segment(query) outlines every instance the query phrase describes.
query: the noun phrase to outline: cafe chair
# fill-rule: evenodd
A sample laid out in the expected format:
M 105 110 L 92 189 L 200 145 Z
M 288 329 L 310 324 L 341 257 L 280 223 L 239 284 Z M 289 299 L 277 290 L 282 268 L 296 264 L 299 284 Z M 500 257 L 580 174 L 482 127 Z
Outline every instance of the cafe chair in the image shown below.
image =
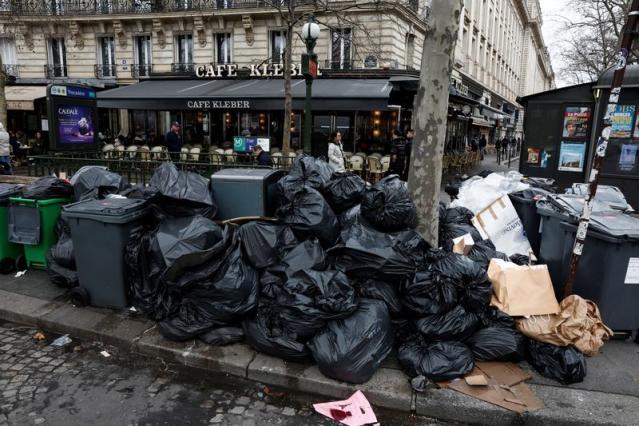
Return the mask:
M 304 154 L 304 153 L 303 149 L 299 149 L 295 151 L 296 156 L 300 156 Z
M 369 157 L 375 157 L 379 159 L 381 159 L 382 155 L 382 154 L 378 152 L 371 153 Z
M 274 168 L 280 168 L 284 162 L 283 153 L 281 152 L 272 152 L 271 158 L 273 165 Z
M 290 151 L 288 154 L 288 160 L 289 166 L 292 165 L 293 161 L 298 157 L 298 154 L 296 152 Z
M 195 147 L 189 151 L 189 160 L 196 162 L 199 161 L 199 157 L 201 152 L 201 148 Z
M 357 154 L 355 154 L 349 158 L 348 162 L 350 171 L 356 174 L 361 175 L 363 171 L 364 163 L 364 158 Z
M 274 147 L 270 149 L 271 154 L 273 154 L 281 152 L 280 148 Z
M 132 145 L 126 148 L 126 158 L 132 160 L 136 158 L 137 157 L 138 147 L 137 145 Z
M 115 146 L 112 144 L 106 144 L 102 149 L 103 154 L 104 158 L 108 159 L 113 158 L 115 149 Z
M 125 146 L 120 144 L 115 146 L 116 156 L 117 158 L 122 159 L 124 158 L 124 155 L 126 148 L 124 147 Z
M 364 159 L 366 159 L 367 155 L 366 153 L 362 152 L 356 152 L 355 155 L 357 155 L 363 158 Z
M 383 168 L 380 159 L 373 155 L 372 155 L 367 158 L 367 173 L 366 180 L 373 184 L 377 183 L 381 178 L 383 174 Z
M 181 149 L 180 157 L 180 161 L 187 161 L 189 152 L 190 151 L 190 147 L 184 146 Z
M 150 161 L 150 149 L 148 146 L 144 145 L 144 146 L 139 147 L 137 151 L 139 155 L 140 160 L 146 162 Z
M 234 163 L 237 161 L 236 160 L 233 149 L 227 149 L 223 151 L 224 156 L 227 163 Z
M 156 146 L 152 148 L 151 147 L 150 153 L 151 151 L 151 159 L 154 160 L 160 161 L 165 159 L 164 155 L 163 155 L 165 147 L 161 146 Z
M 215 165 L 220 165 L 223 163 L 224 153 L 222 149 L 216 149 L 210 153 L 210 162 Z
M 385 175 L 389 170 L 390 168 L 391 157 L 388 155 L 381 157 L 380 161 L 382 166 L 382 171 Z

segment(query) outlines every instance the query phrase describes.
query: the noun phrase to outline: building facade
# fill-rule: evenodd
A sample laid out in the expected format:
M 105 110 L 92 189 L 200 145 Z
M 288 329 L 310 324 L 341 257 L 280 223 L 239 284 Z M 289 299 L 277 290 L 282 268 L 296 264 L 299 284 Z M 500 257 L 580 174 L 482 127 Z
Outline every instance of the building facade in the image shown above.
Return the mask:
M 393 127 L 410 127 L 412 98 L 420 67 L 423 42 L 427 32 L 428 0 L 388 0 L 374 3 L 364 0 L 298 0 L 293 5 L 284 0 L 0 0 L 0 53 L 9 82 L 7 89 L 10 129 L 22 129 L 31 135 L 38 130 L 46 130 L 44 102 L 47 84 L 57 82 L 81 83 L 100 89 L 116 88 L 142 82 L 152 91 L 164 92 L 163 81 L 190 79 L 194 83 L 186 86 L 171 82 L 186 94 L 214 79 L 229 81 L 228 66 L 234 78 L 268 80 L 274 93 L 283 90 L 271 80 L 281 80 L 283 55 L 290 16 L 294 16 L 292 55 L 297 68 L 295 79 L 302 78 L 298 63 L 306 48 L 299 32 L 308 15 L 314 14 L 322 30 L 315 49 L 323 77 L 326 81 L 317 84 L 314 96 L 322 97 L 323 86 L 328 93 L 337 87 L 349 87 L 336 80 L 357 79 L 365 89 L 364 80 L 386 80 L 379 90 L 389 92 L 384 106 L 369 101 L 365 92 L 359 106 L 340 102 L 326 103 L 327 110 L 314 113 L 313 127 L 319 138 L 327 138 L 330 131 L 341 130 L 354 150 L 379 148 L 387 142 Z M 541 21 L 538 0 L 466 0 L 460 23 L 453 75 L 451 79 L 447 149 L 466 147 L 469 138 L 481 132 L 492 138 L 519 133 L 523 115 L 516 97 L 552 87 L 553 75 L 540 31 Z M 249 129 L 262 135 L 281 139 L 283 119 L 283 101 L 274 97 L 269 105 L 255 101 L 260 109 L 212 111 L 195 108 L 164 107 L 170 103 L 150 95 L 145 103 L 126 99 L 121 91 L 100 109 L 99 129 L 108 139 L 121 134 L 132 139 L 156 139 L 164 133 L 172 120 L 183 122 L 184 137 L 215 145 Z M 225 87 L 222 81 L 220 92 L 200 94 L 198 99 L 223 99 L 246 90 L 241 86 Z M 299 139 L 302 109 L 294 104 L 293 139 Z M 409 90 L 399 82 L 412 79 Z M 357 97 L 361 94 L 344 91 L 343 96 Z M 293 86 L 298 92 L 302 85 L 296 80 Z M 335 107 L 348 104 L 350 109 Z
M 324 2 L 301 0 L 293 5 L 294 15 L 289 14 L 289 3 L 285 0 L 145 0 L 50 0 L 20 1 L 0 1 L 0 54 L 11 83 L 7 87 L 11 129 L 23 128 L 31 132 L 39 129 L 43 115 L 32 100 L 45 95 L 45 85 L 54 82 L 76 82 L 99 88 L 110 88 L 151 80 L 197 78 L 199 71 L 232 65 L 241 77 L 247 75 L 241 71 L 257 69 L 261 77 L 280 78 L 290 15 L 295 17 L 292 57 L 299 73 L 300 59 L 306 48 L 299 34 L 307 16 L 313 14 L 322 28 L 315 48 L 320 68 L 327 77 L 338 76 L 377 78 L 397 72 L 415 74 L 420 67 L 422 46 L 426 28 L 427 7 L 422 0 L 390 0 L 377 3 L 339 0 Z M 140 133 L 164 133 L 173 119 L 183 122 L 201 137 L 214 138 L 209 129 L 213 121 L 243 122 L 254 118 L 226 110 L 214 116 L 205 111 L 158 111 L 155 105 L 149 109 L 111 108 L 100 112 L 100 130 L 112 136 L 120 134 L 136 136 Z M 263 110 L 254 119 L 270 122 L 281 130 L 282 114 Z M 346 126 L 353 142 L 356 121 L 376 121 L 369 113 L 363 118 L 348 113 Z M 335 128 L 335 118 L 331 116 L 329 128 Z M 387 118 L 386 125 L 398 123 Z M 318 123 L 318 128 L 325 128 L 325 123 Z M 256 77 L 252 71 L 246 78 Z M 276 109 L 283 110 L 283 102 Z
M 483 135 L 493 142 L 498 138 L 523 137 L 523 108 L 517 103 L 520 97 L 554 88 L 554 75 L 541 31 L 542 20 L 539 0 L 465 0 L 461 17 L 452 78 L 452 91 L 454 98 L 449 109 L 449 123 L 447 147 L 452 150 L 466 145 L 470 138 Z

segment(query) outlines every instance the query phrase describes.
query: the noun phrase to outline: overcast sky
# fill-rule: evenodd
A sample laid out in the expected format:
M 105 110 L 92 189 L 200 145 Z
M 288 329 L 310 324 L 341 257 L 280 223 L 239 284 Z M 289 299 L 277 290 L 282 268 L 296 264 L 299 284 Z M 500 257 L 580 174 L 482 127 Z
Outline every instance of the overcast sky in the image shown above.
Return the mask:
M 567 84 L 562 78 L 560 70 L 562 66 L 559 60 L 558 55 L 560 48 L 558 41 L 561 40 L 561 34 L 560 32 L 562 19 L 572 17 L 571 9 L 567 7 L 568 0 L 540 0 L 543 23 L 542 28 L 544 39 L 549 51 L 553 68 L 555 75 L 557 87 L 561 87 Z

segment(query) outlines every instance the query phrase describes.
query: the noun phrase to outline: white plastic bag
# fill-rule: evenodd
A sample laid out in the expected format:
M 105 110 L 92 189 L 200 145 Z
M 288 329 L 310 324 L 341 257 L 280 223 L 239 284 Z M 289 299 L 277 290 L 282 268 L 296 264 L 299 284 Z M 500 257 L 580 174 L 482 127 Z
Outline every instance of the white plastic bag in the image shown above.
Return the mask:
M 477 213 L 472 222 L 484 239 L 491 239 L 497 250 L 503 252 L 509 256 L 517 254 L 529 255 L 531 248 L 530 244 L 525 235 L 523 225 L 508 196 L 504 195 L 484 209 Z
M 501 197 L 510 193 L 521 191 L 530 188 L 530 185 L 521 182 L 522 176 L 520 173 L 512 171 L 506 174 L 492 173 L 485 178 L 477 176 L 469 179 L 464 182 L 459 190 L 458 199 L 453 201 L 449 207 L 465 207 L 476 213 L 482 211 Z

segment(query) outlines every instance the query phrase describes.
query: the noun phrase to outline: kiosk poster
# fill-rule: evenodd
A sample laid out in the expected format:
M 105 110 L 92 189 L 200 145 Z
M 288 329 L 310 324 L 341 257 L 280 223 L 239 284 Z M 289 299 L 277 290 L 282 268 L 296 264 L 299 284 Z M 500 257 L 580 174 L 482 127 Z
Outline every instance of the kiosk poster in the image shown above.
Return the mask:
M 527 159 L 527 163 L 530 164 L 538 165 L 540 162 L 540 152 L 541 150 L 537 148 L 528 148 L 527 152 L 528 156 Z
M 583 138 L 587 137 L 591 115 L 591 111 L 589 107 L 566 107 L 564 114 L 564 127 L 562 136 L 566 138 Z
M 578 143 L 562 141 L 561 144 L 561 148 L 559 156 L 559 161 L 558 170 L 562 171 L 581 172 L 583 171 L 585 157 L 586 143 Z
M 639 145 L 633 144 L 622 144 L 621 149 L 618 166 L 620 171 L 628 171 L 632 170 L 635 166 Z
M 616 105 L 615 110 L 611 115 L 611 124 L 612 122 L 610 138 L 630 138 L 633 130 L 633 120 L 635 113 L 635 105 Z
M 92 108 L 88 106 L 59 105 L 57 108 L 58 138 L 58 143 L 64 145 L 93 144 L 94 140 L 94 130 L 92 120 Z

